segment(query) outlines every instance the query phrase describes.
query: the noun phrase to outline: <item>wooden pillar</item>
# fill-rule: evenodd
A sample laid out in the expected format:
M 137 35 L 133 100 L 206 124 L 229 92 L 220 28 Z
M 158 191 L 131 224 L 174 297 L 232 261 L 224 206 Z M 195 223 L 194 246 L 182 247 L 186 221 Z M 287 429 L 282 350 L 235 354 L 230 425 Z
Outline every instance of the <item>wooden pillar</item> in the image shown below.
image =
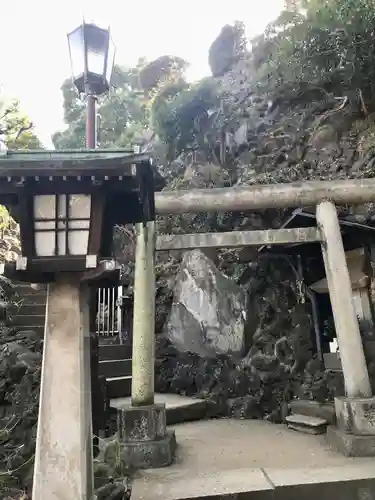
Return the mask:
M 43 359 L 34 472 L 33 491 L 32 496 L 34 500 L 88 500 L 92 499 L 93 481 L 92 433 L 90 375 L 89 300 L 87 287 L 80 284 L 76 277 L 65 273 L 60 273 L 58 282 L 49 285 L 47 299 Z
M 133 338 L 132 359 L 132 406 L 146 406 L 154 403 L 154 369 L 155 347 L 155 221 L 145 223 L 137 223 L 136 228 L 137 237 L 136 246 L 134 288 Z
M 337 213 L 335 205 L 329 201 L 323 201 L 317 207 L 317 221 L 322 237 L 322 250 L 330 296 L 344 377 L 346 394 L 349 397 L 368 397 L 372 395 L 368 372 L 358 323 L 352 297 L 352 287 L 345 255 Z

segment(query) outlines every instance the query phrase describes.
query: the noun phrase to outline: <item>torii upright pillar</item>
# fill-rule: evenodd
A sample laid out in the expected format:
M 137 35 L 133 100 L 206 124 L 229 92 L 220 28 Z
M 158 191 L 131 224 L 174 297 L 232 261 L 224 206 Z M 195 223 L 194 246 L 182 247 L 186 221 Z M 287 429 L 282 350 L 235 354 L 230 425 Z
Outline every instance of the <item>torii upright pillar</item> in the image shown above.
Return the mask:
M 137 240 L 136 246 L 134 290 L 133 337 L 132 370 L 132 404 L 119 411 L 118 427 L 120 440 L 122 444 L 122 456 L 128 465 L 144 469 L 168 466 L 173 462 L 176 444 L 174 432 L 168 432 L 166 426 L 166 414 L 165 405 L 154 403 L 154 374 L 155 352 L 155 221 L 136 223 Z
M 375 456 L 375 399 L 372 395 L 372 391 L 357 318 L 353 301 L 351 283 L 342 240 L 338 216 L 335 205 L 329 201 L 323 201 L 317 207 L 317 221 L 322 237 L 322 250 L 340 354 L 345 384 L 346 397 L 335 397 L 335 405 L 337 421 L 337 427 L 329 427 L 328 432 L 328 440 L 334 448 L 348 456 Z

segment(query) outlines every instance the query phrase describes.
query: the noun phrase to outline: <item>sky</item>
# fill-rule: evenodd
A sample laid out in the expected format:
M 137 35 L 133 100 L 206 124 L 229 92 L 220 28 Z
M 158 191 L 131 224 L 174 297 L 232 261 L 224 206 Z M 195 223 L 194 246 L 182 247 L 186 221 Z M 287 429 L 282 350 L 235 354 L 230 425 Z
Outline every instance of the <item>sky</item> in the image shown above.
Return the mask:
M 248 38 L 262 32 L 267 23 L 276 17 L 283 5 L 284 0 L 191 0 L 184 2 L 169 0 L 141 0 L 137 1 L 103 0 L 18 0 L 14 2 L 1 2 L 0 13 L 0 43 L 1 51 L 0 84 L 5 95 L 20 98 L 22 110 L 29 115 L 36 127 L 36 132 L 46 147 L 51 146 L 50 135 L 56 131 L 64 128 L 61 90 L 62 81 L 71 75 L 67 41 L 67 33 L 80 24 L 83 17 L 104 27 L 110 26 L 113 39 L 116 46 L 116 64 L 130 66 L 141 57 L 151 60 L 165 54 L 180 56 L 190 63 L 188 78 L 197 79 L 210 74 L 208 63 L 208 49 L 223 25 L 239 20 L 245 22 Z

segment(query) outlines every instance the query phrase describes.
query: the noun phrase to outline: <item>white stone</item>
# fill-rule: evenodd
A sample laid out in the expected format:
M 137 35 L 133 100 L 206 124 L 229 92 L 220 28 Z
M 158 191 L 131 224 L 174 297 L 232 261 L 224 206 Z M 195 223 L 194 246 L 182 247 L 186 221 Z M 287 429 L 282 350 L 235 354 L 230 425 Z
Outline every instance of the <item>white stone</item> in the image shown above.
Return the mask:
M 169 318 L 165 328 L 165 334 L 174 345 L 181 351 L 190 351 L 206 357 L 212 357 L 218 354 L 228 354 L 243 355 L 245 346 L 245 330 L 247 307 L 246 296 L 242 288 L 232 280 L 221 273 L 210 259 L 202 251 L 194 250 L 185 253 L 176 281 L 174 291 L 174 300 Z

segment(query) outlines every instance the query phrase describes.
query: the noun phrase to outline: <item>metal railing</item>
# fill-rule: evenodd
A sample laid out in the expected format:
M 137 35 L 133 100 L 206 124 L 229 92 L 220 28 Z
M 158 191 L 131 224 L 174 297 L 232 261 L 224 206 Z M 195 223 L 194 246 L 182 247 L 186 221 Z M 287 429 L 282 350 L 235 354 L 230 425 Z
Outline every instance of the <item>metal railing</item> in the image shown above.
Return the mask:
M 122 324 L 122 315 L 121 300 L 123 293 L 123 286 L 113 286 L 115 287 L 98 288 L 98 295 L 97 316 L 96 321 L 96 333 L 100 336 L 112 337 L 119 335 L 121 338 Z

